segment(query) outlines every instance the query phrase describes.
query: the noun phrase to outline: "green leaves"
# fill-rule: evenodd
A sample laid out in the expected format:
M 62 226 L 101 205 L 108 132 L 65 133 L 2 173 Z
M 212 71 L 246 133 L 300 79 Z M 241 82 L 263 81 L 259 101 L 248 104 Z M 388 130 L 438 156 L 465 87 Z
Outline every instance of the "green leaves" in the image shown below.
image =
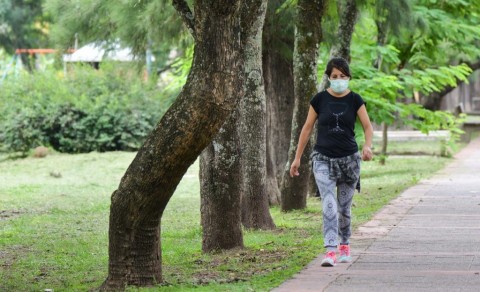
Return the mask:
M 161 104 L 161 100 L 157 95 L 157 88 L 144 83 L 136 77 L 118 67 L 110 67 L 105 63 L 101 71 L 95 71 L 89 68 L 78 68 L 70 74 L 68 79 L 46 72 L 31 74 L 17 80 L 8 79 L 2 85 L 2 94 L 0 98 L 0 122 L 3 126 L 0 130 L 0 144 L 4 151 L 26 153 L 31 149 L 41 145 L 49 146 L 58 151 L 72 153 L 96 151 L 129 150 L 138 149 L 157 122 L 165 109 Z
M 33 1 L 0 0 L 0 47 L 4 48 L 7 52 L 12 53 L 19 48 L 30 48 L 44 46 L 47 42 L 46 26 L 45 23 L 48 19 L 48 15 L 42 12 L 42 0 Z
M 416 69 L 412 70 L 407 69 L 397 70 L 389 74 L 378 71 L 367 65 L 352 65 L 352 70 L 355 74 L 356 78 L 352 79 L 351 84 L 352 89 L 361 94 L 368 103 L 368 107 L 372 120 L 378 123 L 385 122 L 388 124 L 394 123 L 396 113 L 400 113 L 401 117 L 408 118 L 409 115 L 418 117 L 422 119 L 424 124 L 429 122 L 428 113 L 438 116 L 440 115 L 422 108 L 421 105 L 414 103 L 413 98 L 415 92 L 426 94 L 440 91 L 446 86 L 456 86 L 457 80 L 467 81 L 467 77 L 471 73 L 471 69 L 467 65 L 451 66 L 446 66 L 438 68 L 430 68 L 423 70 Z M 409 99 L 412 101 L 405 104 L 396 101 L 401 98 Z M 413 122 L 412 125 L 417 127 L 421 124 Z M 448 117 L 448 112 L 441 116 L 444 118 Z M 422 128 L 429 127 L 429 125 L 422 125 Z M 453 124 L 449 122 L 440 126 Z M 441 123 L 435 122 L 436 127 Z M 430 121 L 437 121 L 435 118 Z M 435 126 L 431 129 L 436 129 Z M 408 123 L 406 118 L 405 122 Z
M 55 16 L 51 32 L 51 36 L 55 43 L 63 48 L 69 48 L 73 46 L 77 34 L 80 46 L 93 41 L 121 41 L 123 45 L 130 47 L 138 57 L 144 57 L 146 49 L 151 49 L 155 57 L 156 66 L 163 67 L 168 58 L 168 54 L 172 48 L 185 48 L 191 45 L 193 40 L 183 24 L 177 13 L 169 1 L 135 0 L 118 1 L 114 0 L 46 0 L 46 10 Z
M 352 44 L 352 66 L 353 78 L 351 84 L 352 90 L 359 92 L 367 102 L 367 107 L 372 120 L 377 123 L 384 122 L 388 124 L 408 125 L 426 133 L 431 130 L 448 129 L 455 140 L 461 131 L 459 127 L 462 117 L 456 117 L 451 113 L 439 111 L 430 111 L 421 106 L 420 97 L 444 91 L 447 87 L 456 87 L 459 82 L 468 82 L 467 77 L 473 72 L 464 62 L 476 62 L 480 57 L 480 50 L 478 46 L 480 39 L 480 7 L 473 4 L 480 4 L 479 0 L 438 1 L 420 0 L 412 1 L 413 9 L 411 14 L 402 16 L 411 18 L 411 22 L 404 22 L 396 34 L 386 32 L 386 44 L 377 45 L 380 35 L 378 24 L 385 20 L 385 15 L 377 15 L 370 10 L 360 20 L 357 25 Z M 374 1 L 378 5 L 388 5 L 387 1 Z
M 450 3 L 453 1 L 442 1 L 442 3 L 426 3 L 422 0 L 414 9 L 414 17 L 425 24 L 425 28 L 415 30 L 413 36 L 410 40 L 407 39 L 399 40 L 411 48 L 412 57 L 409 61 L 411 64 L 422 67 L 449 63 L 452 61 L 466 61 L 475 60 L 480 57 L 480 50 L 477 43 L 480 39 L 480 30 L 479 5 L 478 0 L 470 1 L 454 1 L 457 3 Z M 477 5 L 473 5 L 476 1 Z

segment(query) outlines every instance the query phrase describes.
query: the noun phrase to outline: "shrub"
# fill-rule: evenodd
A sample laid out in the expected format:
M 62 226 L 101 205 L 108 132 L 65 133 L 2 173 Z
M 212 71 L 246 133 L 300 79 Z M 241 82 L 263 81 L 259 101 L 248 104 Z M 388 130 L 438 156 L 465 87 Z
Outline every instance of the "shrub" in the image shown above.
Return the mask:
M 136 150 L 140 147 L 147 135 L 153 128 L 166 109 L 165 101 L 161 99 L 158 89 L 153 85 L 144 82 L 130 70 L 107 64 L 98 71 L 83 67 L 76 68 L 65 77 L 55 72 L 43 72 L 23 76 L 15 80 L 7 80 L 2 85 L 2 93 L 0 99 L 0 145 L 4 151 L 25 153 L 31 149 L 41 145 L 49 146 L 60 152 L 75 153 L 95 151 Z

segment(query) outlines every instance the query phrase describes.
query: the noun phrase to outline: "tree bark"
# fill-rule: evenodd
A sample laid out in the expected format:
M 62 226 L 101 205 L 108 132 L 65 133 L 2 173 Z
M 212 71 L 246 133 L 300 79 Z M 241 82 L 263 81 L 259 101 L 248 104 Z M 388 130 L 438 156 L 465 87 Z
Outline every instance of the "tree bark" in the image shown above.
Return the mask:
M 381 127 L 382 125 L 382 145 L 381 150 L 380 161 L 379 161 L 381 165 L 385 165 L 387 156 L 388 142 L 388 127 L 387 123 L 383 122 L 382 121 Z
M 266 115 L 267 135 L 266 139 L 267 151 L 267 180 L 266 182 L 270 205 L 276 205 L 280 204 L 280 183 L 287 160 L 290 140 L 292 119 L 294 102 L 293 69 L 294 27 L 291 23 L 291 19 L 283 13 L 277 13 L 277 9 L 282 5 L 284 1 L 276 0 L 269 0 L 268 5 L 263 34 L 263 73 L 265 86 L 266 102 Z
M 246 82 L 244 99 L 240 103 L 241 114 L 240 133 L 241 137 L 242 153 L 241 157 L 242 161 L 243 177 L 244 182 L 243 186 L 244 192 L 242 198 L 242 223 L 246 228 L 255 229 L 274 229 L 275 225 L 269 211 L 269 199 L 266 190 L 266 111 L 265 91 L 263 79 L 262 60 L 262 34 L 265 14 L 267 6 L 266 0 L 261 3 L 261 16 L 253 23 L 252 32 L 245 41 L 245 78 Z
M 350 55 L 351 41 L 355 26 L 358 16 L 359 11 L 357 5 L 357 0 L 343 0 L 338 3 L 339 7 L 339 25 L 337 33 L 336 43 L 332 47 L 330 53 L 330 57 L 341 57 L 345 59 L 349 62 L 351 58 Z
M 201 224 L 203 229 L 202 240 L 202 251 L 207 252 L 237 248 L 243 248 L 243 238 L 241 222 L 241 201 L 243 181 L 241 160 L 240 155 L 240 144 L 237 124 L 239 113 L 237 109 L 222 127 L 218 134 L 212 142 L 202 153 L 200 157 L 201 215 Z
M 376 20 L 377 34 L 377 46 L 381 47 L 385 46 L 387 39 L 388 32 L 388 28 L 386 25 L 386 21 L 380 17 Z M 382 125 L 382 145 L 381 150 L 380 161 L 379 161 L 381 165 L 385 165 L 386 161 L 388 144 L 388 125 L 386 122 L 382 122 L 381 127 Z M 382 71 L 383 56 L 380 54 L 378 54 L 374 65 L 378 71 Z
M 243 218 L 249 219 L 247 227 L 269 229 L 274 227 L 269 211 L 268 198 L 265 191 L 265 118 L 265 99 L 262 76 L 261 49 L 261 38 L 266 6 L 266 0 L 250 0 L 245 2 L 245 8 L 242 12 L 242 45 L 244 57 L 244 87 L 245 95 L 239 106 L 239 115 L 235 115 L 223 127 L 213 144 L 202 153 L 201 166 L 202 186 L 202 224 L 204 229 L 202 250 L 206 252 L 243 247 L 243 239 L 241 235 L 241 224 Z M 250 16 L 252 6 L 256 7 L 254 19 Z
M 297 18 L 296 23 L 297 29 L 295 37 L 294 62 L 294 88 L 295 102 L 292 126 L 290 147 L 288 155 L 288 161 L 290 162 L 294 160 L 297 145 L 302 128 L 307 116 L 310 100 L 317 91 L 316 85 L 317 79 L 317 65 L 319 45 L 322 37 L 321 22 L 325 9 L 325 0 L 299 0 L 297 6 Z M 289 166 L 285 167 L 281 188 L 281 207 L 282 211 L 289 211 L 295 209 L 302 209 L 306 207 L 306 202 L 310 170 L 309 155 L 311 151 L 311 146 L 308 142 L 301 158 L 301 164 L 299 171 L 301 175 L 291 179 L 289 172 Z
M 240 36 L 240 8 L 243 1 L 195 0 L 195 27 L 196 43 L 192 67 L 186 84 L 174 103 L 165 114 L 140 149 L 124 175 L 117 190 L 112 194 L 110 212 L 109 239 L 109 259 L 108 276 L 100 289 L 105 290 L 124 290 L 126 285 L 147 286 L 162 282 L 160 242 L 160 223 L 163 212 L 176 187 L 187 170 L 204 148 L 208 145 L 235 107 L 243 90 L 243 75 L 237 73 L 243 71 Z

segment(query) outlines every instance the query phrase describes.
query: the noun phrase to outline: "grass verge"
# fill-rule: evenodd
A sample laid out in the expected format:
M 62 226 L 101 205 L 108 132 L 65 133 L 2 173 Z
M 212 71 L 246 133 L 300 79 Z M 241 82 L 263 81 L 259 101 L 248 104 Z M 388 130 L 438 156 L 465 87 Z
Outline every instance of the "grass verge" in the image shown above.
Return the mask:
M 0 161 L 0 280 L 0 291 L 37 291 L 48 289 L 59 291 L 85 291 L 98 287 L 106 277 L 108 257 L 108 223 L 110 196 L 133 157 L 135 153 L 112 152 L 75 155 L 52 154 L 43 159 L 28 158 Z M 195 289 L 199 291 L 267 291 L 277 286 L 300 270 L 323 250 L 321 227 L 321 202 L 315 198 L 308 198 L 308 209 L 286 213 L 281 212 L 277 206 L 270 209 L 277 227 L 274 231 L 244 231 L 245 249 L 213 254 L 201 254 L 200 204 L 198 176 L 198 164 L 194 164 L 186 174 L 167 207 L 162 220 L 162 245 L 164 285 L 152 288 L 129 288 L 133 291 L 177 291 Z M 413 157 L 390 157 L 384 167 L 375 162 L 362 163 L 362 193 L 354 195 L 353 219 L 354 228 L 367 221 L 383 206 L 406 188 L 429 176 L 444 166 L 450 159 L 433 156 L 417 156 Z

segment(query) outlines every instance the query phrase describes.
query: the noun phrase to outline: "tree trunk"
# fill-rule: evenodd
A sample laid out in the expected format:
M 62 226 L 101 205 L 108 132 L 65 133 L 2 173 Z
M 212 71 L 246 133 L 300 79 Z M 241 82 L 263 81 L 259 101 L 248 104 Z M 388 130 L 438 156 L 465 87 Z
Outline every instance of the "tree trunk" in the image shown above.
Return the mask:
M 245 40 L 245 72 L 247 73 L 245 77 L 246 83 L 244 99 L 241 102 L 241 119 L 240 130 L 242 150 L 241 158 L 242 162 L 244 186 L 244 192 L 242 198 L 242 220 L 243 224 L 246 228 L 259 229 L 271 229 L 275 228 L 272 218 L 269 211 L 269 199 L 266 190 L 266 111 L 265 91 L 263 79 L 262 60 L 262 32 L 267 4 L 266 0 L 262 2 L 261 15 L 253 25 L 255 32 L 248 36 L 251 38 Z
M 30 55 L 26 53 L 22 53 L 24 54 L 20 54 L 20 58 L 24 67 L 28 72 L 29 73 L 33 73 L 34 71 L 34 66 L 32 66 L 33 61 L 35 57 L 35 55 Z
M 359 0 L 342 0 L 339 4 L 339 25 L 337 33 L 336 43 L 332 47 L 330 53 L 330 57 L 341 57 L 345 59 L 350 63 L 350 52 L 352 36 L 353 34 L 359 11 L 356 2 Z
M 269 197 L 270 205 L 275 205 L 280 204 L 280 191 L 279 187 L 284 168 L 287 162 L 290 139 L 294 101 L 293 78 L 293 64 L 294 34 L 293 25 L 290 24 L 291 20 L 288 16 L 281 13 L 277 13 L 277 9 L 282 5 L 284 1 L 276 0 L 269 0 L 263 34 L 263 73 L 265 86 L 266 102 L 266 115 L 267 135 L 266 139 L 267 151 L 267 193 Z M 288 18 L 288 22 L 284 20 Z
M 381 47 L 385 46 L 387 41 L 388 29 L 386 21 L 381 15 L 383 15 L 377 12 L 379 15 L 377 15 L 378 19 L 376 20 L 377 34 L 377 46 Z M 381 165 L 385 165 L 386 161 L 387 154 L 388 140 L 388 125 L 386 122 L 382 122 L 381 127 L 382 125 L 382 145 L 381 150 L 380 161 L 379 161 Z M 378 52 L 377 58 L 374 65 L 378 71 L 382 71 L 383 56 Z
M 355 0 L 346 0 L 339 2 L 337 6 L 339 18 L 339 25 L 337 30 L 336 39 L 338 42 L 333 45 L 330 50 L 330 58 L 335 57 L 341 57 L 349 61 L 351 58 L 350 53 L 351 41 L 358 15 L 359 12 Z M 310 174 L 309 189 L 309 194 L 312 195 L 316 194 L 318 188 L 317 187 L 313 173 Z M 328 83 L 328 77 L 324 74 L 320 83 L 319 90 L 320 91 L 326 90 Z M 317 125 L 315 125 L 315 129 L 310 141 L 311 141 L 312 145 L 316 145 Z
M 379 161 L 381 165 L 385 165 L 386 161 L 387 154 L 388 140 L 388 126 L 384 121 L 382 124 L 382 146 L 381 150 L 380 161 Z
M 243 71 L 240 36 L 240 7 L 244 1 L 212 1 L 195 1 L 195 28 L 193 32 L 196 44 L 192 66 L 187 82 L 174 103 L 162 118 L 157 126 L 148 137 L 124 175 L 117 190 L 112 194 L 110 212 L 109 239 L 109 261 L 108 276 L 100 289 L 105 290 L 124 290 L 126 285 L 147 286 L 162 282 L 160 242 L 160 221 L 164 210 L 176 187 L 187 170 L 201 152 L 212 140 L 234 108 L 242 95 L 243 75 L 237 73 Z
M 302 128 L 308 114 L 309 102 L 317 91 L 316 85 L 317 79 L 317 65 L 319 45 L 322 36 L 321 25 L 322 17 L 324 13 L 326 0 L 299 0 L 297 6 L 297 29 L 295 37 L 294 62 L 294 88 L 295 102 L 292 126 L 290 147 L 288 155 L 288 161 L 290 162 L 294 160 L 297 145 Z M 299 171 L 301 175 L 291 179 L 289 172 L 289 167 L 285 167 L 281 188 L 281 210 L 286 211 L 297 209 L 302 209 L 306 207 L 306 202 L 310 170 L 309 155 L 311 151 L 311 146 L 308 142 L 301 159 L 301 164 Z
M 31 66 L 33 65 L 36 58 L 36 54 L 22 53 L 18 55 L 20 56 L 20 58 L 23 68 L 27 70 L 28 73 L 33 73 L 34 71 L 34 66 Z M 15 46 L 17 47 L 15 48 L 32 48 L 24 41 L 26 40 L 21 40 L 16 42 Z M 24 37 L 23 34 L 17 36 L 21 39 L 25 38 Z
M 207 252 L 236 248 L 243 248 L 243 238 L 241 222 L 241 201 L 243 180 L 240 153 L 240 144 L 237 124 L 239 112 L 237 109 L 229 118 L 211 144 L 202 152 L 200 161 L 201 211 L 201 224 L 203 228 L 202 251 Z
M 250 227 L 269 228 L 274 227 L 269 211 L 268 198 L 265 192 L 265 109 L 265 100 L 262 77 L 261 48 L 261 38 L 266 6 L 266 0 L 253 0 L 246 3 L 247 7 L 257 4 L 256 17 L 250 24 L 244 23 L 250 18 L 245 14 L 249 10 L 242 11 L 242 45 L 244 57 L 245 81 L 245 96 L 239 105 L 239 114 L 233 117 L 225 124 L 213 143 L 202 155 L 201 171 L 202 181 L 202 202 L 203 248 L 205 252 L 239 247 L 243 247 L 243 239 L 241 235 L 242 209 L 248 208 L 243 217 L 256 219 Z M 241 152 L 238 144 L 241 143 Z M 226 225 L 223 221 L 229 221 Z M 254 209 L 251 204 L 255 205 Z

